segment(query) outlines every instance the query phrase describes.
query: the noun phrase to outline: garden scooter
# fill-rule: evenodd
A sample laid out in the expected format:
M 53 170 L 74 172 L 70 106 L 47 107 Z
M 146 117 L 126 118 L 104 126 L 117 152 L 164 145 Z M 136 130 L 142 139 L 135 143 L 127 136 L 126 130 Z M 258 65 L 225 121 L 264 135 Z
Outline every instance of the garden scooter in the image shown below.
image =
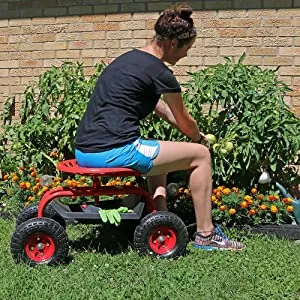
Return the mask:
M 156 211 L 155 201 L 147 191 L 139 186 L 128 186 L 124 185 L 112 186 L 102 186 L 99 177 L 119 177 L 134 176 L 138 178 L 142 175 L 134 170 L 127 168 L 85 168 L 78 166 L 76 159 L 63 161 L 58 164 L 57 169 L 63 172 L 85 176 L 92 176 L 92 186 L 77 186 L 57 187 L 46 192 L 38 205 L 30 205 L 21 212 L 17 218 L 17 225 L 11 239 L 11 253 L 16 262 L 25 262 L 30 265 L 47 264 L 56 264 L 64 262 L 68 256 L 69 244 L 65 226 L 71 223 L 100 224 L 104 223 L 98 211 L 102 209 L 120 208 L 120 200 L 101 200 L 101 195 L 137 195 L 141 196 L 139 201 L 130 212 L 120 213 L 121 222 L 131 222 L 138 225 L 134 227 L 133 244 L 135 249 L 140 253 L 165 258 L 173 258 L 184 255 L 188 241 L 188 233 L 184 222 L 176 215 L 170 212 Z M 84 206 L 77 203 L 66 205 L 59 200 L 63 197 L 87 197 L 93 201 L 87 201 Z

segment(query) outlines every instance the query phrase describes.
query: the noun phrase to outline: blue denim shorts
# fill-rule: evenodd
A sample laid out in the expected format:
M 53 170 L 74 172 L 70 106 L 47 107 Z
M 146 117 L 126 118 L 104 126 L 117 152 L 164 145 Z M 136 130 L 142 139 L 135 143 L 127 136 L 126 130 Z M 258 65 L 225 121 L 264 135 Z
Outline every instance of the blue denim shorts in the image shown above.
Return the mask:
M 133 169 L 138 171 L 142 174 L 145 174 L 149 172 L 153 166 L 152 160 L 158 155 L 160 148 L 158 141 L 154 140 L 147 140 L 139 138 L 139 139 L 124 146 L 112 149 L 107 151 L 95 153 L 85 153 L 75 148 L 75 155 L 78 165 L 82 167 L 105 168 L 110 168 L 125 167 Z

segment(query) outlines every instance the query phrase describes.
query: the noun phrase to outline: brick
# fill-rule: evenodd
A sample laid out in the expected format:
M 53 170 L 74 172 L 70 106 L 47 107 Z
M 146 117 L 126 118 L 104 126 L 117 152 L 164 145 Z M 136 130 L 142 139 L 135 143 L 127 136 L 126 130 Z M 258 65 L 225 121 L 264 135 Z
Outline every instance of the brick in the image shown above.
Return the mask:
M 204 63 L 202 63 L 206 66 L 209 66 L 216 65 L 220 63 L 224 64 L 223 63 L 225 62 L 224 58 L 220 57 L 204 57 Z
M 105 20 L 105 15 L 86 15 L 84 16 L 80 16 L 80 22 L 87 23 L 104 22 Z
M 0 36 L 0 43 L 8 43 L 8 36 Z
M 138 48 L 146 46 L 146 40 L 144 39 L 139 39 L 131 40 L 133 39 L 130 39 L 126 40 L 122 40 L 120 41 L 121 45 L 121 48 Z
M 264 18 L 262 21 L 262 26 L 267 27 L 287 27 L 292 25 L 292 19 L 290 18 Z
M 262 37 L 277 36 L 278 30 L 277 28 L 249 28 L 248 31 L 248 36 L 251 37 Z
M 21 34 L 21 27 L 3 27 L 5 28 L 1 28 L 1 34 L 6 35 L 16 35 Z
M 204 28 L 206 29 L 201 28 L 197 30 L 197 38 L 202 37 L 219 37 L 219 32 L 217 28 Z
M 203 27 L 210 28 L 231 27 L 231 20 L 229 19 L 206 19 L 208 20 L 203 20 L 202 23 Z
M 106 38 L 109 39 L 122 39 L 131 38 L 132 36 L 132 32 L 130 31 L 107 31 L 106 34 Z
M 279 79 L 283 81 L 285 83 L 290 86 L 292 85 L 292 78 L 294 77 L 290 76 L 279 76 Z
M 279 75 L 288 76 L 299 76 L 300 72 L 300 67 L 288 67 L 290 66 L 286 67 L 284 66 L 279 69 Z
M 34 34 L 43 33 L 43 27 L 42 25 L 38 25 L 34 26 L 30 25 L 32 26 L 22 26 L 21 29 L 21 34 Z
M 220 50 L 220 56 L 241 56 L 245 51 L 246 53 L 246 48 L 244 47 L 221 47 Z
M 13 77 L 22 77 L 31 76 L 33 75 L 32 72 L 33 69 L 31 68 L 23 68 L 21 69 L 11 69 L 10 72 L 10 76 Z
M 60 50 L 67 49 L 67 44 L 68 43 L 60 41 L 62 42 L 46 42 L 43 44 L 44 48 L 44 50 Z
M 30 77 L 22 77 L 21 80 L 21 85 L 23 85 L 22 89 L 24 90 L 24 85 L 25 87 L 27 86 L 35 81 L 36 79 L 36 78 L 32 76 Z
M 246 36 L 247 29 L 243 28 L 227 28 L 225 29 L 218 29 L 218 33 L 221 38 L 226 37 L 242 37 Z
M 247 38 L 235 38 L 234 41 L 234 46 L 247 47 L 254 46 L 258 46 L 262 45 L 262 39 L 260 38 L 253 38 L 249 37 Z
M 32 40 L 32 36 L 30 35 L 12 35 L 8 37 L 8 42 L 11 43 L 30 43 Z
M 93 24 L 89 23 L 72 23 L 74 24 L 69 24 L 69 31 L 72 32 L 85 32 L 92 31 L 93 29 Z
M 300 76 L 298 77 L 293 77 L 293 84 L 297 86 L 300 86 Z
M 200 11 L 194 11 L 192 17 L 195 19 L 207 19 L 216 18 L 217 16 L 217 12 L 212 10 L 210 11 L 206 11 L 202 10 Z M 223 16 L 220 16 L 221 13 L 224 13 L 224 11 L 220 11 L 219 13 L 219 17 L 221 18 Z M 231 18 L 227 16 L 226 16 L 225 18 Z
M 132 17 L 134 21 L 135 20 L 140 20 L 153 21 L 158 19 L 159 15 L 159 13 L 157 12 L 146 12 L 148 13 L 140 12 L 135 12 Z M 193 12 L 193 18 L 195 14 Z M 129 21 L 131 19 L 130 17 Z
M 106 53 L 106 50 L 104 49 L 94 49 L 92 50 L 82 50 L 82 52 L 81 52 L 83 57 L 105 57 Z
M 203 57 L 201 56 L 197 57 L 196 56 L 192 57 L 185 57 L 178 61 L 177 66 L 188 66 L 189 69 L 189 66 L 194 65 L 202 65 L 203 63 Z M 182 74 L 185 75 L 187 74 Z
M 244 27 L 248 28 L 249 27 L 251 28 L 256 27 L 260 27 L 261 25 L 261 19 L 257 18 L 241 18 L 237 19 L 233 19 L 231 22 L 231 26 L 234 27 Z
M 150 30 L 154 28 L 157 20 L 150 20 L 152 19 L 146 21 L 145 29 Z
M 80 56 L 80 50 L 59 50 L 57 51 L 56 52 L 56 58 L 67 58 L 65 59 L 74 58 L 79 58 Z
M 286 27 L 284 28 L 279 28 L 279 36 L 300 36 L 300 27 L 296 28 L 297 27 Z
M 298 8 L 292 8 L 288 9 L 278 9 L 277 14 L 278 17 L 295 17 L 300 15 L 300 9 Z
M 181 76 L 187 76 L 187 72 L 191 69 L 190 68 L 189 66 L 180 66 L 174 65 L 176 66 L 172 66 L 172 68 L 171 68 L 174 73 L 174 74 L 177 78 L 181 78 Z
M 204 38 L 204 45 L 207 47 L 217 47 L 226 46 L 226 47 L 234 45 L 233 44 L 233 40 L 230 38 Z
M 145 39 L 151 38 L 153 37 L 155 33 L 154 30 L 136 30 L 134 31 L 133 32 L 133 38 L 147 38 Z
M 261 45 L 268 47 L 268 46 L 272 47 L 277 46 L 290 46 L 294 43 L 293 42 L 292 38 L 288 37 L 289 38 L 283 37 L 266 37 L 264 38 L 263 39 L 263 44 Z
M 120 30 L 137 30 L 141 29 L 141 30 L 145 29 L 145 23 L 147 22 L 143 21 L 123 21 L 125 22 L 120 22 Z
M 104 22 L 100 23 L 94 24 L 94 30 L 98 31 L 115 30 L 119 30 L 120 28 L 120 22 Z
M 245 61 L 244 59 L 244 64 L 251 65 L 256 65 L 260 66 L 262 63 L 262 57 L 260 56 L 246 56 Z
M 94 40 L 105 39 L 105 31 L 100 31 L 96 32 L 82 33 L 81 32 L 78 38 L 73 40 Z
M 56 41 L 64 41 L 75 40 L 79 40 L 80 38 L 80 34 L 78 33 L 57 33 L 56 36 Z
M 116 14 L 113 14 L 109 15 L 111 14 L 106 15 L 106 19 L 104 19 L 108 22 L 121 22 L 131 20 L 131 14 L 129 13 L 120 13 Z
M 44 32 L 47 33 L 64 33 L 68 32 L 68 24 L 53 24 L 49 25 L 45 25 L 44 28 Z
M 0 20 L 0 28 L 3 27 L 8 27 L 8 20 Z
M 126 52 L 128 51 L 125 49 L 119 50 L 121 49 L 107 49 L 106 59 L 107 58 L 115 58 Z
M 298 27 L 299 25 L 300 27 L 300 17 L 296 17 L 294 18 L 293 19 L 293 25 Z
M 98 5 L 93 7 L 93 12 L 97 14 L 110 14 L 119 12 L 119 8 L 118 4 L 107 4 L 109 5 L 103 4 L 105 5 Z
M 0 86 L 6 86 L 19 85 L 20 83 L 20 78 L 18 77 L 8 77 L 4 78 L 0 78 Z
M 48 42 L 55 41 L 55 34 L 34 34 L 36 35 L 32 35 L 32 41 L 35 42 Z
M 59 59 L 46 59 L 48 60 L 43 60 L 43 67 L 48 68 L 54 66 L 60 66 L 63 62 L 63 60 Z M 69 58 L 68 61 L 70 61 Z
M 28 51 L 39 50 L 43 50 L 43 43 L 22 43 L 24 44 L 20 44 L 20 50 L 23 51 Z
M 247 14 L 246 10 L 241 10 L 235 9 L 237 10 L 220 10 L 218 13 L 218 17 L 221 18 L 229 19 L 240 18 L 244 18 L 248 15 Z M 215 11 L 210 11 L 213 12 Z
M 19 66 L 19 61 L 17 60 L 3 60 L 5 61 L 0 61 L 0 69 L 7 69 L 18 68 Z
M 7 68 L 8 69 L 4 69 L 2 68 L 0 73 L 0 77 L 9 77 L 9 69 Z
M 300 47 L 280 47 L 279 50 L 279 55 L 282 56 L 300 56 Z
M 295 57 L 295 64 L 296 66 L 300 66 L 300 57 Z
M 211 56 L 217 56 L 218 54 L 218 49 L 216 46 L 215 48 L 211 47 L 206 47 L 208 48 L 202 47 L 199 47 L 195 48 L 191 48 L 188 53 L 191 57 L 202 56 L 200 57 Z
M 293 64 L 293 57 L 275 57 L 267 56 L 269 57 L 264 57 L 263 60 L 264 65 L 272 66 L 276 66 L 291 65 Z
M 33 51 L 32 53 L 31 51 L 32 57 L 32 59 L 42 59 L 55 58 L 55 51 Z
M 93 10 L 93 7 L 91 6 L 83 5 L 85 6 L 82 5 L 78 6 L 73 6 L 68 8 L 69 14 L 74 15 L 81 15 L 92 14 Z M 96 11 L 95 11 L 96 13 L 98 12 Z
M 277 48 L 265 47 L 248 47 L 247 50 L 247 54 L 256 56 L 260 55 L 265 56 L 275 56 L 277 53 Z
M 300 37 L 297 37 L 293 40 L 295 40 L 295 46 L 300 46 Z
M 59 6 L 74 6 L 82 4 L 82 0 L 57 0 L 58 7 Z M 87 2 L 89 1 L 84 1 Z
M 94 43 L 94 48 L 101 49 L 113 48 L 112 49 L 120 48 L 120 40 L 95 40 Z
M 80 17 L 78 16 L 58 16 L 56 19 L 56 24 L 68 24 L 76 22 L 79 22 L 80 21 Z
M 37 18 L 32 18 L 32 22 L 31 20 L 32 25 L 45 25 L 54 24 L 58 21 L 56 21 L 56 18 L 52 17 L 35 17 Z
M 26 18 L 27 19 L 21 18 L 17 18 L 19 19 L 10 19 L 9 22 L 9 26 L 13 27 L 16 26 L 22 26 L 29 25 L 33 24 L 34 25 L 31 20 L 32 19 Z
M 82 49 L 93 48 L 93 42 L 91 41 L 70 41 L 69 44 L 69 49 Z
M 276 14 L 277 13 L 275 9 L 267 9 L 269 10 L 263 9 L 250 9 L 248 12 L 248 17 L 274 17 Z
M 0 44 L 0 52 L 15 51 L 19 51 L 20 47 L 20 44 Z
M 20 67 L 23 68 L 23 67 L 27 68 L 31 68 L 42 67 L 42 61 L 40 60 L 21 60 L 20 63 Z

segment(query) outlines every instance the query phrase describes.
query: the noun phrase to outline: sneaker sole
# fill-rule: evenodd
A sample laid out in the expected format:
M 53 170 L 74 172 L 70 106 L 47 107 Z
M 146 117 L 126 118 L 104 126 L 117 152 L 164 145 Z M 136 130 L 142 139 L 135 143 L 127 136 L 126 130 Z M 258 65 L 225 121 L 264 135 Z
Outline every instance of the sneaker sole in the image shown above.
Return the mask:
M 216 250 L 221 251 L 240 251 L 245 249 L 245 247 L 240 249 L 230 248 L 221 248 L 209 246 L 202 246 L 195 244 L 193 244 L 194 249 L 195 248 L 204 250 L 209 251 L 218 251 Z

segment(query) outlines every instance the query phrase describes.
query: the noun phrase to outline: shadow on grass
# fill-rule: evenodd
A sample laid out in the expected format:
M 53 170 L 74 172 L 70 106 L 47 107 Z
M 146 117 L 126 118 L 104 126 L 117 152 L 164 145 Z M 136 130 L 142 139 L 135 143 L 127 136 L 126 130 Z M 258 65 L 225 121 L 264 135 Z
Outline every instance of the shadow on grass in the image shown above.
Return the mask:
M 101 225 L 96 227 L 92 227 L 89 231 L 80 237 L 69 241 L 69 244 L 72 249 L 77 252 L 86 252 L 108 254 L 112 255 L 116 255 L 121 254 L 128 251 L 133 248 L 133 236 L 135 227 L 134 224 L 123 224 L 119 226 Z

